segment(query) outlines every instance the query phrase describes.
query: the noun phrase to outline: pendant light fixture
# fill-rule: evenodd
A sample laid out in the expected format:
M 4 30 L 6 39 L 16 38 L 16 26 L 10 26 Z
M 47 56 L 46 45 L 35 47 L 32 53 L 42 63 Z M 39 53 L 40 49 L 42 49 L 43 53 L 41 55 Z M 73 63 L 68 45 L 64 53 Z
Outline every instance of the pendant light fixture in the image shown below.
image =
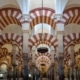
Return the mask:
M 43 42 L 42 44 L 38 49 L 37 47 L 37 52 L 41 53 L 45 53 L 48 52 L 48 48 L 43 45 Z M 42 1 L 42 43 L 44 38 L 43 27 L 43 0 Z

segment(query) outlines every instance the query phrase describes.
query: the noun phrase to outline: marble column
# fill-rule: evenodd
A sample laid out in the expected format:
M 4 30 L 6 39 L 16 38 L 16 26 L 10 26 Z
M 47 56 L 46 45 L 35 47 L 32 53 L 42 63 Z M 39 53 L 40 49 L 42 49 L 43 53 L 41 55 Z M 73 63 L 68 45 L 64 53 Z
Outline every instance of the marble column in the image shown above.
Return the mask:
M 64 24 L 62 23 L 57 23 L 56 26 L 56 34 L 58 41 L 58 46 L 57 50 L 58 58 L 58 70 L 59 76 L 59 80 L 64 80 L 64 75 L 63 62 L 64 58 L 63 47 L 63 40 L 64 28 Z
M 23 78 L 24 80 L 28 79 L 28 62 L 30 58 L 30 54 L 29 56 L 30 52 L 30 50 L 28 45 L 29 33 L 29 23 L 23 23 L 22 25 L 23 37 L 23 49 L 22 53 L 23 61 Z
M 23 53 L 29 53 L 30 51 L 28 50 L 30 50 L 28 45 L 29 33 L 29 23 L 25 23 L 23 24 L 22 25 L 23 37 Z
M 71 68 L 71 80 L 74 80 L 74 44 L 71 44 L 69 48 L 68 47 L 68 52 L 70 55 L 70 56 L 71 64 L 70 62 Z
M 68 53 L 70 54 L 71 64 L 73 68 L 74 66 L 74 46 L 75 48 L 74 44 L 71 44 L 69 48 L 68 49 Z
M 54 57 L 56 52 L 55 51 L 52 47 L 51 50 L 51 63 L 54 63 Z
M 17 51 L 17 47 L 14 42 L 13 45 L 11 46 L 13 46 L 12 50 L 13 58 L 12 62 L 13 70 L 13 80 L 16 80 L 16 67 L 18 64 L 17 65 L 18 60 L 17 62 L 16 58 Z
M 0 30 L 0 35 L 2 35 L 2 30 Z
M 36 50 L 35 52 L 36 47 L 32 48 L 31 55 L 32 53 L 32 61 L 35 65 L 35 58 Z

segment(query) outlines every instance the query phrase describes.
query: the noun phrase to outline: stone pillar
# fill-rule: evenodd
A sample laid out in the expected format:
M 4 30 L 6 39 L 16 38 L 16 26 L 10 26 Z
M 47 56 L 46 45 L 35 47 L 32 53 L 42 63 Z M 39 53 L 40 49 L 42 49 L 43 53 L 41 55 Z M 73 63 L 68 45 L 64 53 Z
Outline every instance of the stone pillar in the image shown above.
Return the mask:
M 27 61 L 26 61 L 29 56 L 29 51 L 30 53 L 28 45 L 29 33 L 29 23 L 24 23 L 23 25 L 22 23 L 23 36 L 23 54 L 22 52 L 23 60 L 23 65 L 27 65 Z
M 13 80 L 16 80 L 16 67 L 18 64 L 18 60 L 16 59 L 17 49 L 17 45 L 16 47 L 15 43 L 13 43 L 13 47 L 12 51 L 13 57 L 12 63 L 13 69 Z
M 22 23 L 23 36 L 23 51 L 22 55 L 23 59 L 23 78 L 24 80 L 28 79 L 28 62 L 30 58 L 30 54 L 29 56 L 30 50 L 28 45 L 29 33 L 29 23 L 24 23 L 23 25 Z
M 64 75 L 63 62 L 64 58 L 63 47 L 63 38 L 64 28 L 64 24 L 62 23 L 57 23 L 56 26 L 56 33 L 58 41 L 58 46 L 57 50 L 58 58 L 58 70 L 59 76 L 59 80 L 64 80 Z
M 55 51 L 52 47 L 51 49 L 51 63 L 54 63 L 54 57 Z
M 23 36 L 23 53 L 29 53 L 30 51 L 28 44 L 29 34 L 29 23 L 25 23 L 23 24 L 22 24 Z
M 68 49 L 68 53 L 70 54 L 71 62 L 70 60 L 71 64 L 70 62 L 71 68 L 71 80 L 74 80 L 74 44 L 71 44 L 69 48 Z
M 28 45 L 29 33 L 30 29 L 29 28 L 29 23 L 26 23 L 22 24 L 23 36 L 23 52 L 26 56 L 24 57 L 29 58 L 31 57 L 30 52 L 30 47 Z
M 70 60 L 71 63 L 69 64 L 73 66 L 71 67 L 74 67 L 74 44 L 71 44 L 69 48 L 68 47 L 68 52 L 70 55 L 71 62 Z
M 35 65 L 35 52 L 36 54 L 35 49 L 37 48 L 32 49 L 32 53 L 31 51 L 32 55 L 32 61 Z
M 54 60 L 54 80 L 59 80 L 57 79 L 58 77 L 58 67 L 57 64 L 58 66 L 57 62 L 58 64 L 56 57 Z
M 13 60 L 12 61 L 14 65 L 16 61 L 16 46 L 17 45 L 13 44 L 12 48 Z
M 0 30 L 0 35 L 2 35 L 2 30 Z

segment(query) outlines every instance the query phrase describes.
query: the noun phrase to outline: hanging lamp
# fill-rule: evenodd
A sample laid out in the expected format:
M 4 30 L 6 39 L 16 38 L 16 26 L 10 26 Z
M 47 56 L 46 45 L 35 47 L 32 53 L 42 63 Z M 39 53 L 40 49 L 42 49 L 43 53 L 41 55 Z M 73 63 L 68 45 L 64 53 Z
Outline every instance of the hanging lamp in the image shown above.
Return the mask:
M 45 53 L 48 52 L 48 48 L 44 46 L 43 47 L 43 43 L 42 46 L 41 45 L 38 49 L 37 47 L 37 52 L 41 53 Z M 42 1 L 42 43 L 43 41 L 44 37 L 43 30 L 43 0 Z

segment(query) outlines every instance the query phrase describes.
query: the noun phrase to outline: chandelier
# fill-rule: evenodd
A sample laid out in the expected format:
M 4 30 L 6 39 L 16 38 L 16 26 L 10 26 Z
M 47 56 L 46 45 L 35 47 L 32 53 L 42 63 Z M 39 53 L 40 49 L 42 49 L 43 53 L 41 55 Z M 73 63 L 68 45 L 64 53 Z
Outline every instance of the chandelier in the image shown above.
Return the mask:
M 37 52 L 41 53 L 45 53 L 48 52 L 48 48 L 46 47 L 39 47 L 38 49 L 37 47 Z
M 41 53 L 45 53 L 48 52 L 48 48 L 47 47 L 42 45 L 42 47 L 41 45 L 38 49 L 37 47 L 37 52 Z M 43 0 L 42 1 L 42 43 L 44 38 L 43 31 Z

